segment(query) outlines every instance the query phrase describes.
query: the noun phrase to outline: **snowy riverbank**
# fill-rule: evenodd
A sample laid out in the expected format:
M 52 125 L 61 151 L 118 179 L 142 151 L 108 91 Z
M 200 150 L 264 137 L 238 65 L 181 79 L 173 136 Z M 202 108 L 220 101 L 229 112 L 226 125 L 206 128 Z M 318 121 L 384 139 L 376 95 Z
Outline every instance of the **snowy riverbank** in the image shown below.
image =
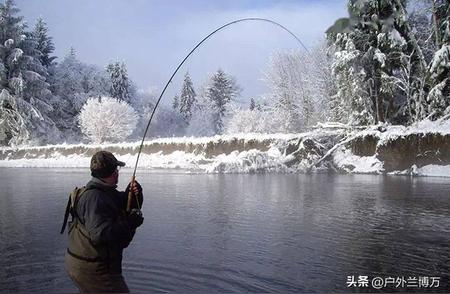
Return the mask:
M 225 173 L 281 172 L 322 172 L 392 174 L 450 177 L 450 122 L 425 122 L 409 127 L 398 126 L 380 127 L 371 127 L 365 130 L 355 131 L 339 125 L 327 125 L 309 132 L 298 134 L 242 134 L 197 138 L 174 138 L 158 139 L 145 142 L 139 165 L 140 169 L 176 169 L 194 172 Z M 111 150 L 130 167 L 134 166 L 140 142 L 129 143 L 94 145 L 57 145 L 37 147 L 5 148 L 0 150 L 0 167 L 75 167 L 88 168 L 91 155 L 96 151 L 102 149 Z
M 450 120 L 432 122 L 428 121 L 424 121 L 409 127 L 400 126 L 378 127 L 374 127 L 349 135 L 348 143 L 335 150 L 331 159 L 334 165 L 342 171 L 350 173 L 364 173 L 387 174 L 422 176 L 433 176 L 450 177 Z
M 299 134 L 273 134 L 269 135 L 253 134 L 243 134 L 196 138 L 172 138 L 158 139 L 145 142 L 139 163 L 139 168 L 150 169 L 179 169 L 197 172 L 260 172 L 264 171 L 273 172 L 295 172 L 301 168 L 288 163 L 293 158 L 292 154 L 304 138 L 312 138 L 319 141 L 338 135 L 339 132 L 330 130 Z M 130 167 L 134 166 L 140 142 L 133 143 L 90 145 L 79 144 L 75 145 L 57 145 L 36 147 L 4 148 L 0 150 L 0 167 L 88 167 L 90 158 L 95 151 L 102 149 L 109 150 L 113 152 Z M 309 163 L 303 162 L 304 167 Z

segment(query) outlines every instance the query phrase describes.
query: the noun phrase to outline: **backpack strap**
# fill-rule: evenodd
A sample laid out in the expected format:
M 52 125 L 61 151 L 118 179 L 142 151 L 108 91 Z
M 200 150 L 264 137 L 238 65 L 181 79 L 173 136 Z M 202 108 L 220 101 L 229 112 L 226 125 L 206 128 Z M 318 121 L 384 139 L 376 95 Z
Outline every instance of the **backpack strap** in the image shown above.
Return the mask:
M 70 195 L 69 197 L 66 208 L 64 217 L 62 227 L 60 233 L 61 234 L 63 234 L 66 226 L 67 224 L 69 214 L 71 205 L 71 200 Z
M 81 195 L 88 189 L 85 186 L 80 188 L 76 187 L 75 188 L 69 195 L 69 197 L 66 208 L 63 222 L 60 234 L 63 234 L 66 227 L 69 215 L 70 214 L 72 215 L 72 219 L 77 217 L 76 210 L 75 208 Z

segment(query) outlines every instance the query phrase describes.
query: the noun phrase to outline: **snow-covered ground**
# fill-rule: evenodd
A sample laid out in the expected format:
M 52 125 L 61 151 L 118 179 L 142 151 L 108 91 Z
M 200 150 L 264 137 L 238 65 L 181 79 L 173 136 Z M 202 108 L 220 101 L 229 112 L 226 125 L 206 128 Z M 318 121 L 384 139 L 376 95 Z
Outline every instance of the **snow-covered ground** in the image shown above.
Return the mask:
M 275 134 L 271 135 L 251 134 L 232 135 L 196 138 L 164 138 L 145 142 L 138 166 L 142 169 L 178 169 L 197 172 L 221 172 L 225 173 L 234 172 L 254 172 L 265 171 L 286 172 L 290 171 L 283 162 L 289 156 L 281 154 L 280 149 L 286 149 L 292 139 L 296 143 L 303 134 Z M 0 167 L 46 167 L 71 168 L 75 167 L 84 168 L 89 166 L 91 155 L 96 150 L 102 149 L 113 151 L 119 159 L 125 162 L 127 167 L 134 167 L 140 142 L 129 143 L 94 145 L 77 144 L 73 145 L 67 144 L 35 147 L 5 148 L 0 150 L 3 158 L 0 162 Z M 225 145 L 227 145 L 223 153 L 210 155 L 212 149 L 219 149 Z M 240 149 L 248 149 L 242 151 L 232 150 L 233 145 Z M 253 146 L 268 150 L 261 150 L 251 147 Z M 150 149 L 157 152 L 148 151 Z M 16 158 L 19 154 L 20 158 Z
M 359 156 L 354 154 L 349 146 L 354 138 L 371 136 L 377 139 L 376 148 L 409 135 L 439 134 L 443 136 L 450 134 L 450 121 L 433 122 L 425 121 L 410 127 L 396 126 L 376 126 L 361 130 L 353 130 L 337 125 L 321 125 L 313 131 L 299 134 L 242 134 L 197 138 L 168 138 L 146 141 L 138 165 L 139 169 L 174 169 L 191 172 L 229 173 L 280 172 L 286 173 L 324 170 L 331 167 L 341 172 L 358 173 L 433 176 L 450 177 L 450 165 L 429 164 L 420 166 L 413 165 L 404 170 L 386 171 L 385 164 L 378 153 L 368 156 Z M 98 149 L 111 150 L 121 160 L 126 162 L 128 168 L 134 167 L 140 142 L 129 143 L 94 145 L 57 145 L 36 147 L 4 148 L 0 149 L 0 167 L 34 167 L 87 168 L 92 154 Z M 327 160 L 319 162 L 325 156 Z

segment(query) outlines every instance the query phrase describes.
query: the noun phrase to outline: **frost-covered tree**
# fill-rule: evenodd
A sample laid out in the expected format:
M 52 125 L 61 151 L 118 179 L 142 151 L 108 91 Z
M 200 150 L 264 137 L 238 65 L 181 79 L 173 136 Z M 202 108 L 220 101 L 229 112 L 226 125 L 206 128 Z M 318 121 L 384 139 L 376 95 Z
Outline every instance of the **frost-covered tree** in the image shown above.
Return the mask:
M 184 135 L 186 125 L 184 119 L 178 111 L 169 106 L 160 104 L 155 113 L 149 130 L 146 136 L 147 138 L 158 137 L 165 137 L 180 136 Z M 156 88 L 148 88 L 150 89 L 137 91 L 135 107 L 139 116 L 138 124 L 134 133 L 130 138 L 137 139 L 141 139 L 147 126 L 157 100 Z
M 77 57 L 75 51 L 72 47 L 69 52 L 59 64 L 55 67 L 53 85 L 52 87 L 54 96 L 52 103 L 54 110 L 52 115 L 58 127 L 64 134 L 67 141 L 76 141 L 80 138 L 81 134 L 78 124 L 77 116 L 85 103 L 89 97 L 98 97 L 107 95 L 110 87 L 109 80 L 106 72 L 95 66 L 82 63 Z
M 79 97 L 78 93 L 85 93 L 81 84 L 83 77 L 83 64 L 79 61 L 73 48 L 71 48 L 70 51 L 58 65 L 55 70 L 55 82 L 53 85 L 53 93 L 59 97 L 58 103 L 61 103 L 61 110 L 70 115 L 75 116 L 87 99 L 87 97 Z M 56 108 L 60 108 L 57 105 Z
M 13 95 L 22 94 L 24 90 L 24 82 L 20 66 L 24 53 L 21 47 L 26 37 L 25 32 L 25 25 L 23 22 L 23 17 L 15 15 L 20 11 L 16 7 L 13 1 L 6 1 L 5 3 L 0 4 L 0 29 L 1 68 L 2 72 L 1 85 L 2 89 L 6 89 Z
M 425 74 L 418 75 L 415 71 L 415 66 L 412 54 L 408 55 L 404 54 L 402 56 L 403 63 L 394 71 L 394 75 L 389 78 L 395 85 L 398 90 L 397 95 L 405 98 L 405 102 L 400 104 L 400 106 L 397 117 L 403 117 L 400 122 L 407 123 L 413 123 L 421 120 L 427 115 L 427 104 L 425 99 L 426 95 L 425 90 Z
M 333 48 L 328 46 L 326 40 L 322 40 L 317 46 L 311 48 L 310 52 L 308 53 L 310 62 L 308 62 L 309 68 L 306 75 L 308 77 L 307 84 L 310 89 L 309 92 L 313 93 L 314 112 L 313 123 L 327 121 L 331 120 L 331 115 L 330 102 L 337 92 L 334 78 L 332 72 L 332 68 L 334 53 Z
M 252 97 L 250 100 L 249 110 L 251 110 L 251 111 L 255 109 L 256 105 L 255 101 Z
M 146 89 L 140 89 L 136 91 L 136 96 L 134 100 L 135 110 L 140 111 L 140 110 L 145 108 L 152 109 L 155 105 L 157 98 L 157 89 L 153 87 L 150 87 Z
M 184 119 L 182 115 L 178 112 L 174 110 L 170 107 L 164 105 L 160 105 L 157 109 L 155 113 L 153 121 L 148 134 L 148 137 L 169 137 L 180 136 L 184 135 L 185 131 L 186 124 Z M 150 116 L 150 111 L 144 116 L 146 125 Z
M 108 76 L 106 72 L 98 66 L 81 63 L 81 78 L 80 82 L 82 93 L 88 94 L 86 95 L 91 96 L 99 96 L 106 95 L 110 86 L 110 81 L 108 80 Z
M 174 110 L 179 112 L 179 101 L 180 99 L 178 95 L 175 95 L 173 99 L 172 106 L 172 107 Z
M 189 123 L 193 110 L 193 106 L 196 102 L 196 95 L 192 81 L 188 72 L 186 72 L 183 83 L 181 91 L 179 98 L 177 107 L 180 113 L 183 117 L 187 124 L 188 123 Z M 174 102 L 176 101 L 175 99 Z
M 208 89 L 202 88 L 198 96 L 193 108 L 193 114 L 191 118 L 190 123 L 186 129 L 186 135 L 193 136 L 211 136 L 217 134 L 217 127 L 215 119 L 217 118 L 219 111 L 218 107 L 216 102 L 210 99 L 208 95 Z
M 351 12 L 358 21 L 355 24 L 354 31 L 349 35 L 355 45 L 355 48 L 364 54 L 361 59 L 362 70 L 366 73 L 364 79 L 368 87 L 374 108 L 375 122 L 381 122 L 390 121 L 395 113 L 394 85 L 390 79 L 396 66 L 400 63 L 400 57 L 407 45 L 404 37 L 400 34 L 399 29 L 405 16 L 401 14 L 401 9 L 392 1 L 380 1 L 363 1 L 363 5 L 358 1 L 350 1 L 349 6 Z
M 227 123 L 225 127 L 225 133 L 231 134 L 242 133 L 251 133 L 260 132 L 260 119 L 259 112 L 254 110 L 245 109 L 235 110 L 230 120 Z
M 280 121 L 280 129 L 276 131 L 287 132 L 295 132 L 300 130 L 302 126 L 302 102 L 300 99 L 300 93 L 303 89 L 302 72 L 300 68 L 302 64 L 301 55 L 297 52 L 286 52 L 288 53 L 276 52 L 270 59 L 268 69 L 264 74 L 264 78 L 270 89 L 270 93 L 266 99 L 270 101 L 275 113 L 274 120 Z M 309 102 L 305 108 L 308 109 Z
M 82 109 L 79 116 L 79 122 L 82 133 L 94 143 L 113 142 L 124 141 L 133 131 L 136 126 L 138 117 L 132 107 L 127 103 L 123 101 L 118 101 L 117 99 L 103 96 L 99 98 L 91 98 L 87 100 Z
M 432 16 L 434 28 L 435 43 L 437 48 L 441 48 L 441 46 L 449 42 L 450 36 L 450 4 L 448 0 L 430 0 L 432 5 Z
M 264 123 L 264 119 L 267 114 L 255 107 L 252 109 L 244 109 L 236 105 L 232 107 L 231 111 L 230 119 L 227 120 L 225 127 L 225 133 L 229 134 L 244 133 L 270 133 L 272 128 L 265 128 L 268 126 Z
M 237 97 L 240 93 L 240 89 L 233 77 L 225 73 L 223 70 L 219 69 L 216 73 L 212 75 L 208 83 L 205 88 L 205 97 L 214 102 L 216 112 L 213 117 L 213 122 L 216 135 L 222 133 L 223 129 L 224 122 L 223 121 L 226 114 L 227 109 L 227 105 Z
M 13 145 L 20 144 L 26 141 L 29 137 L 29 133 L 26 126 L 25 119 L 18 110 L 17 102 L 15 98 L 4 88 L 0 93 L 0 145 Z
M 107 65 L 107 71 L 110 77 L 110 94 L 113 98 L 130 103 L 132 102 L 131 87 L 125 63 L 123 62 L 115 62 Z
M 23 95 L 26 100 L 30 100 L 32 98 L 41 100 L 46 104 L 50 94 L 49 85 L 46 79 L 48 75 L 46 68 L 41 64 L 40 60 L 41 52 L 36 48 L 37 44 L 36 40 L 31 33 L 25 32 L 25 38 L 21 45 L 23 51 L 22 60 L 20 61 L 21 73 L 24 82 Z
M 429 103 L 428 114 L 430 118 L 435 119 L 445 114 L 449 114 L 450 112 L 449 105 L 450 107 L 450 3 L 447 1 L 437 0 L 433 0 L 433 19 L 435 30 L 436 44 L 440 46 L 440 49 L 435 53 L 429 69 L 429 85 L 431 89 L 427 97 L 427 102 Z
M 48 34 L 48 30 L 47 25 L 41 17 L 39 17 L 33 30 L 32 35 L 36 42 L 36 48 L 39 53 L 39 59 L 42 65 L 48 69 L 50 67 L 54 64 L 56 57 L 51 55 L 55 49 L 52 38 Z
M 136 139 L 141 139 L 143 135 L 149 119 L 157 100 L 156 93 L 156 89 L 150 88 L 145 90 L 141 89 L 137 91 L 135 101 L 135 105 L 134 107 L 137 112 L 139 118 L 134 134 L 132 134 L 131 138 Z
M 405 1 L 399 0 L 350 0 L 348 5 L 350 17 L 347 21 L 347 25 L 340 29 L 340 33 L 347 34 L 352 41 L 356 50 L 363 53 L 359 59 L 359 71 L 363 70 L 365 75 L 363 88 L 368 89 L 371 100 L 375 122 L 403 122 L 398 116 L 399 110 L 406 102 L 404 96 L 398 95 L 399 89 L 395 79 L 397 72 L 404 64 L 407 59 L 403 56 L 411 56 L 412 74 L 417 77 L 422 76 L 426 70 L 426 62 L 420 47 L 409 24 L 406 20 Z M 342 24 L 342 20 L 327 31 L 329 38 L 336 42 L 336 25 Z M 416 88 L 414 92 L 419 92 L 423 89 Z M 345 49 L 337 46 L 337 51 Z
M 32 34 L 26 31 L 26 26 L 21 16 L 17 16 L 19 10 L 15 5 L 14 1 L 10 0 L 6 0 L 4 4 L 0 4 L 0 90 L 6 90 L 10 96 L 4 93 L 4 101 L 14 99 L 16 103 L 9 103 L 10 111 L 16 112 L 13 117 L 22 117 L 22 124 L 25 126 L 29 135 L 28 139 L 38 142 L 48 142 L 58 135 L 55 125 L 48 115 L 52 109 L 50 103 L 51 94 L 48 83 L 46 81 L 46 69 L 41 63 L 39 59 L 40 53 L 37 48 L 37 44 Z M 25 142 L 24 138 L 8 138 L 3 142 Z M 7 130 L 2 133 L 11 134 L 24 134 L 24 132 L 16 132 Z M 21 128 L 21 126 L 12 126 L 8 124 L 13 129 Z M 18 123 L 20 120 L 14 120 Z
M 279 129 L 272 131 L 285 132 L 297 132 L 307 127 L 312 125 L 319 120 L 325 120 L 330 97 L 333 93 L 333 82 L 331 76 L 331 66 L 329 57 L 327 55 L 327 48 L 323 42 L 308 52 L 302 53 L 298 51 L 280 52 L 273 54 L 269 62 L 268 68 L 265 73 L 264 78 L 269 87 L 270 92 L 266 97 L 270 107 L 273 107 L 274 112 L 279 113 L 273 119 L 279 119 Z
M 416 38 L 417 42 L 423 53 L 426 62 L 428 65 L 433 57 L 434 53 L 438 48 L 435 43 L 434 32 L 432 17 L 432 1 L 428 0 L 413 0 L 407 2 L 407 21 L 410 25 L 412 32 Z
M 374 116 L 372 110 L 371 102 L 369 93 L 364 87 L 365 73 L 359 63 L 363 53 L 356 49 L 352 41 L 347 34 L 338 34 L 336 38 L 336 43 L 342 49 L 335 53 L 334 63 L 332 65 L 333 75 L 337 85 L 337 92 L 332 101 L 337 104 L 332 107 L 334 114 L 334 119 L 339 122 L 346 123 L 353 125 L 366 125 L 374 123 Z
M 450 40 L 448 44 L 444 44 L 441 49 L 436 52 L 431 65 L 430 70 L 430 81 L 432 88 L 426 100 L 429 102 L 429 115 L 434 119 L 438 118 L 444 114 L 450 113 L 450 108 L 449 110 L 450 102 Z
M 395 85 L 398 91 L 395 93 L 404 102 L 400 104 L 398 114 L 401 123 L 412 123 L 424 119 L 428 114 L 428 103 L 426 100 L 426 89 L 428 88 L 426 84 L 426 64 L 429 64 L 437 48 L 434 39 L 434 32 L 432 20 L 432 10 L 431 1 L 427 0 L 413 0 L 407 2 L 407 21 L 405 26 L 411 30 L 412 35 L 406 38 L 408 46 L 406 52 L 402 52 L 400 56 L 401 61 L 396 69 L 394 69 L 393 74 L 390 79 Z M 420 58 L 420 54 L 417 54 L 418 50 L 422 50 L 423 59 Z
M 237 105 L 232 105 L 230 112 L 230 116 L 225 125 L 225 133 L 231 134 L 240 133 L 272 133 L 281 132 L 282 126 L 282 119 L 273 107 L 269 107 L 268 105 L 259 103 L 254 103 L 258 105 L 252 110 L 243 108 Z

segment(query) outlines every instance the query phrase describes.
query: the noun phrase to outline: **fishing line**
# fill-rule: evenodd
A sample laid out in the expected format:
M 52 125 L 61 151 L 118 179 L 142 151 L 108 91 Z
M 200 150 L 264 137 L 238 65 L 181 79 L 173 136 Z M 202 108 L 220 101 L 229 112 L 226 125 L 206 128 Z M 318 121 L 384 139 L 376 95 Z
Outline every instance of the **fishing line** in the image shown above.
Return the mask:
M 166 90 L 171 82 L 173 78 L 181 67 L 185 62 L 193 53 L 198 47 L 213 35 L 219 31 L 231 25 L 242 22 L 249 21 L 261 21 L 265 22 L 270 23 L 281 28 L 291 35 L 308 53 L 309 51 L 307 48 L 299 38 L 292 32 L 284 26 L 274 21 L 268 19 L 252 17 L 253 18 L 244 18 L 233 21 L 221 26 L 213 31 L 204 38 L 191 50 L 177 67 L 166 84 L 161 93 L 154 107 L 147 125 L 140 145 L 131 181 L 134 182 L 138 164 L 143 146 L 145 139 L 147 133 L 156 110 Z M 140 204 L 136 197 L 139 210 L 140 208 Z

